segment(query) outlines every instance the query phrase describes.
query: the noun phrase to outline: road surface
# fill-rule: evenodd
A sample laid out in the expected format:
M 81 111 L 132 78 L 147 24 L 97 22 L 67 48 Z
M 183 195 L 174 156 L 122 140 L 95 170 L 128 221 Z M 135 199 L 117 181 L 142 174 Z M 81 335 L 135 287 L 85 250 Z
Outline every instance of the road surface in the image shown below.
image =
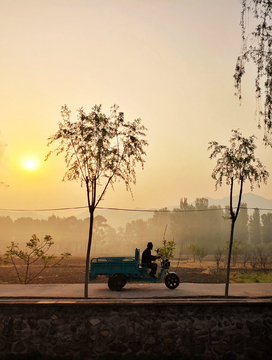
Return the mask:
M 225 291 L 225 284 L 209 284 L 181 283 L 177 289 L 171 290 L 161 283 L 155 284 L 129 283 L 120 291 L 110 291 L 106 283 L 100 284 L 89 284 L 89 299 L 103 300 L 150 299 L 156 300 L 163 299 L 168 300 L 172 299 L 179 300 L 206 298 L 223 299 Z M 84 297 L 84 284 L 28 284 L 26 285 L 0 284 L 0 300 L 11 299 L 35 298 L 38 299 L 79 299 Z M 229 298 L 243 298 L 250 299 L 263 298 L 272 299 L 272 284 L 268 283 L 256 283 L 252 284 L 230 284 L 229 289 Z

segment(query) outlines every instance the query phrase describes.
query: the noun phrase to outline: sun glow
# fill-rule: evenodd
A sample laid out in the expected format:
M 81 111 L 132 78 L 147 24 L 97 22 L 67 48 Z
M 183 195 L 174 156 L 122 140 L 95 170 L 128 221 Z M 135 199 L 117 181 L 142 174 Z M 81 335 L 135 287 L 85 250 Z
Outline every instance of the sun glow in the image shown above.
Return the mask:
M 39 163 L 37 159 L 32 157 L 26 157 L 28 158 L 24 158 L 22 162 L 22 166 L 25 170 L 32 171 L 37 170 L 39 166 Z
M 32 169 L 36 166 L 36 164 L 34 160 L 27 160 L 25 164 L 27 168 Z

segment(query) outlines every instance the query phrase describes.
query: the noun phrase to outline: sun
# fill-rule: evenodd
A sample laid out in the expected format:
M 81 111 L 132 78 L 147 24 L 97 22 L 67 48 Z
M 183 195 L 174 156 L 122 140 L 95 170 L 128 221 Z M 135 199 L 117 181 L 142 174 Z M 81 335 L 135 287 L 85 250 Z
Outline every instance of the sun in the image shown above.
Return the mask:
M 38 169 L 39 165 L 39 161 L 34 157 L 25 157 L 22 161 L 22 166 L 25 170 L 30 171 L 34 171 Z
M 25 165 L 28 169 L 32 169 L 36 166 L 36 162 L 34 160 L 30 159 L 31 160 L 27 160 L 25 163 Z

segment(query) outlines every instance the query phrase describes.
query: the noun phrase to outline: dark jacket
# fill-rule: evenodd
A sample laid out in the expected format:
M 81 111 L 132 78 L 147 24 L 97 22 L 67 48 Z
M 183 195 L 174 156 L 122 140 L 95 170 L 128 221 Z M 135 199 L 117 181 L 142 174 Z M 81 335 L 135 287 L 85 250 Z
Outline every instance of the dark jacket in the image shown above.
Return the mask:
M 147 248 L 148 249 L 145 249 L 142 255 L 142 263 L 143 263 L 147 264 L 152 262 L 152 261 L 156 260 L 156 256 L 152 256 L 151 254 L 151 250 Z

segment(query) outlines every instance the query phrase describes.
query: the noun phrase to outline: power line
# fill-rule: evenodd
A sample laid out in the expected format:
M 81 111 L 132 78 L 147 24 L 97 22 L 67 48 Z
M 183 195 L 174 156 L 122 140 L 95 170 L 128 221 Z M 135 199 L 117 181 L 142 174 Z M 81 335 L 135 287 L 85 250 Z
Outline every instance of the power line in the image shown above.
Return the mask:
M 0 209 L 0 211 L 6 211 L 23 212 L 42 212 L 49 211 L 47 212 L 53 211 L 72 210 L 88 208 L 88 206 L 82 206 L 80 207 L 66 207 L 62 208 L 44 209 Z
M 167 209 L 161 209 L 159 210 L 155 209 L 151 210 L 143 209 L 137 209 L 117 208 L 98 207 L 95 209 L 104 210 L 120 211 L 131 212 L 145 212 L 156 213 L 154 212 L 161 213 L 181 213 L 198 212 L 224 211 L 226 208 L 219 208 L 197 209 L 184 210 L 180 209 L 173 209 L 172 211 Z M 7 209 L 9 208 L 0 209 L 0 211 L 23 212 L 45 212 L 60 211 L 75 210 L 84 209 L 88 209 L 88 206 L 79 206 L 77 207 L 66 207 L 60 208 L 38 209 Z M 240 210 L 252 210 L 256 209 L 256 207 L 252 208 L 246 207 L 240 207 Z M 257 208 L 258 210 L 263 211 L 272 211 L 272 209 L 270 208 Z M 232 208 L 237 209 L 237 206 Z
M 39 209 L 11 209 L 3 208 L 5 209 L 0 209 L 0 211 L 4 211 L 23 212 L 43 212 L 48 211 L 46 212 L 55 211 L 75 210 L 82 209 L 88 209 L 88 206 L 81 206 L 79 207 L 67 207 L 59 208 Z M 134 209 L 116 208 L 97 207 L 96 209 L 105 210 L 121 211 L 136 212 L 156 212 L 154 211 L 161 212 L 169 212 L 169 210 L 165 211 L 157 210 Z

